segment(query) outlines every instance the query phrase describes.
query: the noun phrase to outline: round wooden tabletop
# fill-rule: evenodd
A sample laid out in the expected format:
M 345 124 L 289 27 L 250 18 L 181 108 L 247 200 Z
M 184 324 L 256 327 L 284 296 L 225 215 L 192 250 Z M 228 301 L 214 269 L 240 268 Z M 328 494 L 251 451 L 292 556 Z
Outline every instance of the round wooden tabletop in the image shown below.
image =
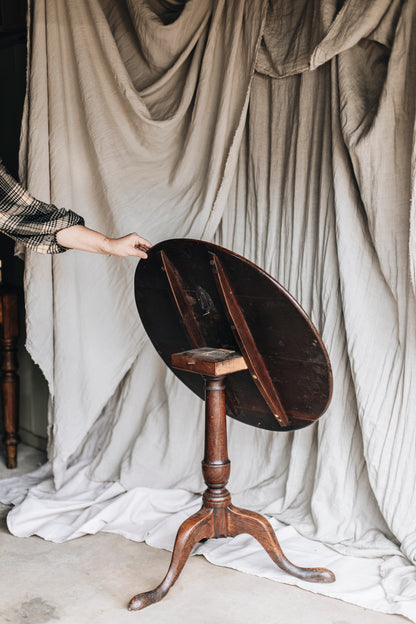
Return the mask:
M 135 277 L 135 294 L 137 307 L 146 332 L 159 354 L 179 379 L 200 397 L 204 399 L 204 379 L 199 375 L 172 368 L 171 356 L 182 351 L 204 347 L 237 351 L 244 356 L 248 369 L 228 375 L 226 379 L 227 414 L 244 423 L 269 430 L 288 431 L 305 427 L 320 417 L 329 405 L 332 391 L 332 374 L 328 356 L 319 334 L 306 314 L 292 296 L 273 278 L 257 266 L 235 253 L 213 244 L 189 239 L 175 239 L 162 242 L 151 249 L 147 260 L 139 262 Z

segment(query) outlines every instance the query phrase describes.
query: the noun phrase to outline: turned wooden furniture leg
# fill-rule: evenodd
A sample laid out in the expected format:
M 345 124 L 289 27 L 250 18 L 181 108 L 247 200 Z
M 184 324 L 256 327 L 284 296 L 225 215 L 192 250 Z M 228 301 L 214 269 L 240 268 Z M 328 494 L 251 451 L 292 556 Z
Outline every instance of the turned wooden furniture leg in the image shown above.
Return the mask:
M 1 301 L 1 318 L 0 320 L 2 329 L 1 338 L 2 359 L 1 364 L 1 368 L 2 378 L 1 382 L 2 394 L 2 401 L 5 435 L 4 439 L 6 448 L 6 464 L 8 468 L 13 468 L 17 467 L 18 421 L 19 379 L 17 372 L 18 368 L 17 350 L 18 330 L 18 306 L 16 293 L 3 291 L 0 295 Z
M 235 536 L 242 533 L 247 533 L 257 539 L 275 563 L 283 570 L 299 578 L 312 582 L 332 582 L 336 579 L 332 572 L 323 568 L 304 568 L 296 566 L 285 557 L 270 523 L 259 514 L 247 510 L 236 508 L 231 504 L 231 496 L 226 487 L 230 473 L 230 462 L 228 458 L 224 376 L 204 376 L 206 405 L 205 420 L 205 451 L 202 467 L 204 478 L 207 488 L 203 496 L 203 503 L 201 509 L 183 523 L 179 529 L 176 539 L 169 569 L 162 583 L 153 590 L 134 596 L 129 603 L 128 610 L 139 610 L 162 599 L 176 581 L 196 543 L 205 538 Z M 198 364 L 193 371 L 198 372 Z

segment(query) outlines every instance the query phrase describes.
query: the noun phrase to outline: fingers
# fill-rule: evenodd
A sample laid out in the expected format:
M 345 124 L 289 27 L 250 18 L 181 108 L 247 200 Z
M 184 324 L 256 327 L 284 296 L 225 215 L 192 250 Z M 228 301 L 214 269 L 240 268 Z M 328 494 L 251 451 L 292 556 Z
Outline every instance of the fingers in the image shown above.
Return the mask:
M 134 233 L 132 236 L 132 240 L 134 247 L 135 255 L 144 259 L 148 258 L 147 252 L 152 246 L 150 242 L 146 239 Z
M 136 236 L 138 241 L 138 245 L 136 245 L 142 247 L 145 249 L 150 249 L 152 246 L 152 244 L 146 239 L 136 234 L 134 235 Z
M 139 257 L 143 259 L 147 259 L 148 257 L 146 250 L 144 247 L 135 247 L 134 250 L 134 252 L 128 255 L 133 255 Z

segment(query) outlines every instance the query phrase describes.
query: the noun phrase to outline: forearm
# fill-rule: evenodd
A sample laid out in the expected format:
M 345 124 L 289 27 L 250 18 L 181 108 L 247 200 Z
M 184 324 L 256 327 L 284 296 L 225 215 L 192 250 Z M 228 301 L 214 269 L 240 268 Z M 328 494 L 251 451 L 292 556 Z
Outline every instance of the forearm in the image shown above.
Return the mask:
M 85 227 L 83 218 L 69 210 L 59 209 L 55 206 L 35 199 L 9 174 L 0 161 L 0 230 L 16 240 L 20 240 L 27 246 L 41 253 L 59 253 L 69 249 L 76 249 L 89 252 L 118 256 L 135 256 L 141 258 L 147 258 L 147 252 L 152 245 L 147 240 L 134 233 L 129 234 L 120 238 L 110 238 L 98 232 Z
M 69 249 L 78 249 L 78 250 L 104 254 L 110 254 L 110 239 L 106 236 L 96 231 L 90 229 L 82 225 L 77 225 L 60 230 L 56 235 L 56 239 L 58 244 Z

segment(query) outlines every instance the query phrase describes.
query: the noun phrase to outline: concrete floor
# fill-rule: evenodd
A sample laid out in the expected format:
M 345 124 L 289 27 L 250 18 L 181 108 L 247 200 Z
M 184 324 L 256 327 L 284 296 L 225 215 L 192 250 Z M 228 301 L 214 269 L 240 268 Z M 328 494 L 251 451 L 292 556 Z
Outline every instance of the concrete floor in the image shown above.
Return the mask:
M 187 563 L 179 579 L 164 600 L 140 612 L 128 612 L 125 607 L 129 599 L 138 592 L 154 588 L 161 580 L 169 565 L 170 553 L 114 535 L 102 533 L 84 537 L 62 544 L 55 544 L 36 537 L 21 539 L 8 534 L 5 522 L 8 507 L 0 505 L 0 624 L 123 624 L 206 624 L 216 622 L 235 624 L 279 623 L 284 624 L 403 624 L 408 621 L 402 617 L 382 614 L 357 607 L 341 601 L 321 596 L 287 585 L 212 565 L 200 556 L 194 556 Z M 22 445 L 19 448 L 19 469 L 9 472 L 0 458 L 0 479 L 31 470 L 42 462 L 42 454 Z

